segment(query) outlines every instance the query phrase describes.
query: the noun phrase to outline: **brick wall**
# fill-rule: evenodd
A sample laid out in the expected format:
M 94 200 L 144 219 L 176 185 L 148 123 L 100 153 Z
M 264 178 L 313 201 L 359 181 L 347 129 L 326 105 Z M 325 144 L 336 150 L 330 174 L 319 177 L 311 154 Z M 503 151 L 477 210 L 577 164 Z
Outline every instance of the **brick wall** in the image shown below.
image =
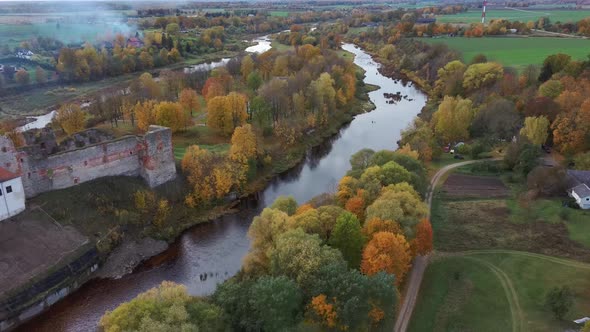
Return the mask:
M 21 173 L 26 196 L 32 197 L 44 192 L 70 187 L 84 182 L 108 176 L 142 176 L 150 187 L 157 186 L 175 178 L 176 172 L 171 139 L 171 131 L 166 127 L 152 126 L 144 136 L 129 136 L 47 156 L 33 153 L 31 148 L 27 147 L 15 150 L 11 142 L 4 137 L 0 138 L 0 167 L 4 167 L 12 171 Z

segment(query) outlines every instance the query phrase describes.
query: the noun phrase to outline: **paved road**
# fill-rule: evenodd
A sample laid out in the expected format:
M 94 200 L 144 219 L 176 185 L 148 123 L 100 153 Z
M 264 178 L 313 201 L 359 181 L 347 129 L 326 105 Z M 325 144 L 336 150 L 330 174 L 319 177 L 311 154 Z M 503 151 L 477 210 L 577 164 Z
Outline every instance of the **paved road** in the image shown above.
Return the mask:
M 411 318 L 425 270 L 428 264 L 429 256 L 417 256 L 414 260 L 409 280 L 407 291 L 405 296 L 394 328 L 394 332 L 404 332 L 406 331 Z M 433 177 L 428 191 L 426 197 L 426 202 L 429 208 L 429 214 L 431 209 L 433 195 L 439 181 L 446 173 L 452 169 L 473 163 L 482 161 L 484 160 L 477 160 L 473 161 L 466 161 L 448 165 L 440 169 Z

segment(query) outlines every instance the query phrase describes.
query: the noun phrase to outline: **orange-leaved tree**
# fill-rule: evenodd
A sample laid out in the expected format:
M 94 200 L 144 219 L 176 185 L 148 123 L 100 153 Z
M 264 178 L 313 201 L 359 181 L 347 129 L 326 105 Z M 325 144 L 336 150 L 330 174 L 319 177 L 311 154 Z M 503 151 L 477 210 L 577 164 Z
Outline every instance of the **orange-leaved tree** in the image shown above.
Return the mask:
M 388 232 L 377 232 L 364 249 L 362 257 L 361 270 L 364 274 L 373 275 L 381 271 L 395 275 L 396 283 L 399 287 L 410 267 L 411 258 L 410 247 L 404 236 L 400 234 L 395 234 Z
M 433 247 L 433 233 L 431 224 L 429 220 L 425 218 L 418 223 L 416 227 L 416 237 L 414 241 L 415 245 L 416 252 L 421 255 L 425 255 L 432 251 Z
M 336 327 L 337 321 L 337 314 L 334 308 L 334 305 L 328 302 L 326 295 L 320 293 L 320 295 L 313 297 L 310 306 L 311 311 L 312 319 L 321 325 L 331 329 L 332 328 Z
M 195 90 L 188 88 L 184 88 L 180 93 L 178 99 L 179 102 L 182 106 L 185 111 L 189 113 L 192 117 L 194 112 L 200 112 L 200 103 L 199 98 Z
M 389 220 L 383 220 L 377 217 L 366 220 L 362 230 L 364 236 L 368 239 L 366 240 L 371 240 L 374 234 L 381 232 L 389 232 L 395 234 L 403 234 L 400 226 L 397 222 Z

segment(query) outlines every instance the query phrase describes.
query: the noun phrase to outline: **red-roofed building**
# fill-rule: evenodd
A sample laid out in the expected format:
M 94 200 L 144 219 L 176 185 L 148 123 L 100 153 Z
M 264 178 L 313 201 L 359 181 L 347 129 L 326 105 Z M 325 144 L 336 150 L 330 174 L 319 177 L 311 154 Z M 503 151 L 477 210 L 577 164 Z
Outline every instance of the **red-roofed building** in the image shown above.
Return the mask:
M 144 44 L 143 41 L 136 37 L 130 37 L 132 38 L 128 38 L 127 42 L 127 46 L 130 46 L 135 48 L 139 48 L 143 47 Z
M 19 175 L 4 168 L 0 167 L 0 221 L 16 215 L 25 210 L 25 193 L 20 175 Z

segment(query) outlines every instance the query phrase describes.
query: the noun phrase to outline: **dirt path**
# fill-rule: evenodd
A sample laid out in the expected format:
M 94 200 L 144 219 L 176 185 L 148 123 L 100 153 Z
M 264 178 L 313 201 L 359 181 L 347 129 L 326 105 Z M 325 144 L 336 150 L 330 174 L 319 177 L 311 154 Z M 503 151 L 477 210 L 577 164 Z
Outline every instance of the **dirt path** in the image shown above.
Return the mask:
M 465 256 L 465 257 L 474 261 L 490 269 L 494 275 L 498 278 L 503 288 L 508 302 L 511 315 L 512 325 L 512 332 L 518 332 L 525 331 L 524 322 L 525 322 L 524 315 L 519 302 L 518 295 L 516 292 L 511 279 L 502 269 L 491 263 L 475 257 Z
M 402 304 L 394 329 L 395 332 L 404 332 L 406 331 L 412 315 L 415 306 L 423 275 L 428 264 L 429 256 L 417 256 L 414 261 L 408 282 L 407 291 Z M 474 163 L 480 161 L 466 161 L 448 165 L 442 168 L 432 177 L 430 186 L 426 196 L 426 202 L 429 208 L 429 215 L 431 209 L 432 201 L 434 192 L 439 181 L 447 172 L 455 168 Z

